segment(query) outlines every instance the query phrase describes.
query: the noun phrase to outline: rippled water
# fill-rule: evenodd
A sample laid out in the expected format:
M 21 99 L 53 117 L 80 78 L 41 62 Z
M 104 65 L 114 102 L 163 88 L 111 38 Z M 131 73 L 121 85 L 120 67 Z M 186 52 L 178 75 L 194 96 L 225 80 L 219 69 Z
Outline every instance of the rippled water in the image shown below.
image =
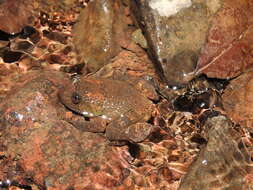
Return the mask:
M 247 181 L 247 180 L 253 173 L 253 164 L 251 160 L 250 154 L 247 149 L 245 145 L 242 141 L 242 136 L 240 132 L 236 130 L 231 122 L 226 117 L 222 116 L 218 116 L 209 119 L 205 127 L 210 129 L 208 132 L 208 142 L 205 148 L 201 150 L 201 151 L 197 159 L 193 164 L 186 175 L 181 182 L 179 190 L 247 190 L 253 190 L 253 182 Z

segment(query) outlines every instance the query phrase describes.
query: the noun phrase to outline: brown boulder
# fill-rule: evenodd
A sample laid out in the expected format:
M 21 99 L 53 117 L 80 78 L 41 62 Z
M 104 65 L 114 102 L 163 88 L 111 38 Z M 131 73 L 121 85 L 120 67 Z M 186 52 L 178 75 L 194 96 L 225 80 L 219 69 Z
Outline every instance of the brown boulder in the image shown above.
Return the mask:
M 96 0 L 89 2 L 88 6 L 83 10 L 79 16 L 76 24 L 73 31 L 74 33 L 74 43 L 78 56 L 78 61 L 86 63 L 86 69 L 92 72 L 96 71 L 108 63 L 111 58 L 115 56 L 119 53 L 121 40 L 124 39 L 126 24 L 124 21 L 124 8 L 121 1 L 106 0 Z

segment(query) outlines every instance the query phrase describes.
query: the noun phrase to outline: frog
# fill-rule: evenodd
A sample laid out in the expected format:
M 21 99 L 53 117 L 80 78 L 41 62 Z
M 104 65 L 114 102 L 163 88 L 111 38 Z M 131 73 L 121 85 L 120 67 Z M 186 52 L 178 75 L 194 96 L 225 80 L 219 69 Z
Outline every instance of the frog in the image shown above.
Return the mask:
M 143 141 L 151 134 L 154 129 L 153 125 L 148 123 L 151 117 L 155 107 L 152 101 L 140 92 L 136 87 L 125 81 L 103 78 L 91 78 L 83 77 L 73 81 L 72 86 L 66 86 L 60 90 L 58 95 L 61 103 L 69 110 L 73 113 L 82 117 L 70 122 L 75 127 L 83 131 L 102 133 L 104 133 L 107 139 L 111 142 L 126 142 L 137 143 Z

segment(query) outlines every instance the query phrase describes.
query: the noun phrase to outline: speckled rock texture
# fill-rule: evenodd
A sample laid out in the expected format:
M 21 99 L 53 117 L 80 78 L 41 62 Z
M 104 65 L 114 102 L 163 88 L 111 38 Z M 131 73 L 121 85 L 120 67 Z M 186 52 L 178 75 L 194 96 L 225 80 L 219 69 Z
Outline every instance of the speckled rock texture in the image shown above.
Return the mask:
M 7 190 L 168 190 L 240 190 L 251 190 L 253 178 L 252 97 L 252 71 L 244 71 L 252 64 L 252 0 L 140 0 L 61 0 L 0 0 L 0 36 L 0 189 Z M 77 109 L 79 100 L 88 100 Z M 75 96 L 78 88 L 85 89 L 79 92 L 83 96 Z M 208 76 L 232 80 L 221 80 L 206 77 L 201 73 Z M 111 85 L 116 81 L 121 81 L 119 85 Z M 67 96 L 70 104 L 62 100 Z M 100 82 L 106 80 L 115 81 L 108 83 Z M 130 93 L 134 87 L 138 92 Z M 138 20 L 132 21 L 131 15 Z M 91 82 L 79 79 L 83 77 Z M 116 117 L 110 117 L 117 111 Z M 83 128 L 88 126 L 89 132 Z M 102 85 L 95 85 L 98 81 Z
M 128 169 L 129 165 L 126 160 L 131 158 L 127 152 L 126 147 L 119 149 L 116 147 L 109 146 L 104 137 L 98 134 L 88 133 L 82 133 L 68 123 L 61 119 L 65 109 L 62 104 L 58 104 L 57 91 L 63 84 L 69 80 L 66 75 L 60 72 L 32 72 L 20 78 L 17 86 L 10 92 L 5 101 L 1 103 L 0 108 L 1 115 L 0 140 L 1 147 L 0 178 L 9 180 L 13 183 L 30 186 L 35 185 L 41 189 L 68 189 L 72 188 L 77 189 L 112 189 L 112 187 L 119 186 L 129 174 Z

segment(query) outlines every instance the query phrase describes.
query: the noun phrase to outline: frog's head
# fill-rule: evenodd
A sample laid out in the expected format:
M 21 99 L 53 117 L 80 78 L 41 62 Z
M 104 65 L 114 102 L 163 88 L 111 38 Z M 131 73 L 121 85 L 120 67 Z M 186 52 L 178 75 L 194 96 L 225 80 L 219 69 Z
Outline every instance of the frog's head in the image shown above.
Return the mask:
M 86 117 L 93 117 L 94 115 L 91 110 L 93 109 L 91 107 L 88 101 L 85 99 L 83 94 L 74 88 L 68 87 L 70 88 L 65 88 L 59 91 L 58 96 L 61 103 L 70 110 Z

